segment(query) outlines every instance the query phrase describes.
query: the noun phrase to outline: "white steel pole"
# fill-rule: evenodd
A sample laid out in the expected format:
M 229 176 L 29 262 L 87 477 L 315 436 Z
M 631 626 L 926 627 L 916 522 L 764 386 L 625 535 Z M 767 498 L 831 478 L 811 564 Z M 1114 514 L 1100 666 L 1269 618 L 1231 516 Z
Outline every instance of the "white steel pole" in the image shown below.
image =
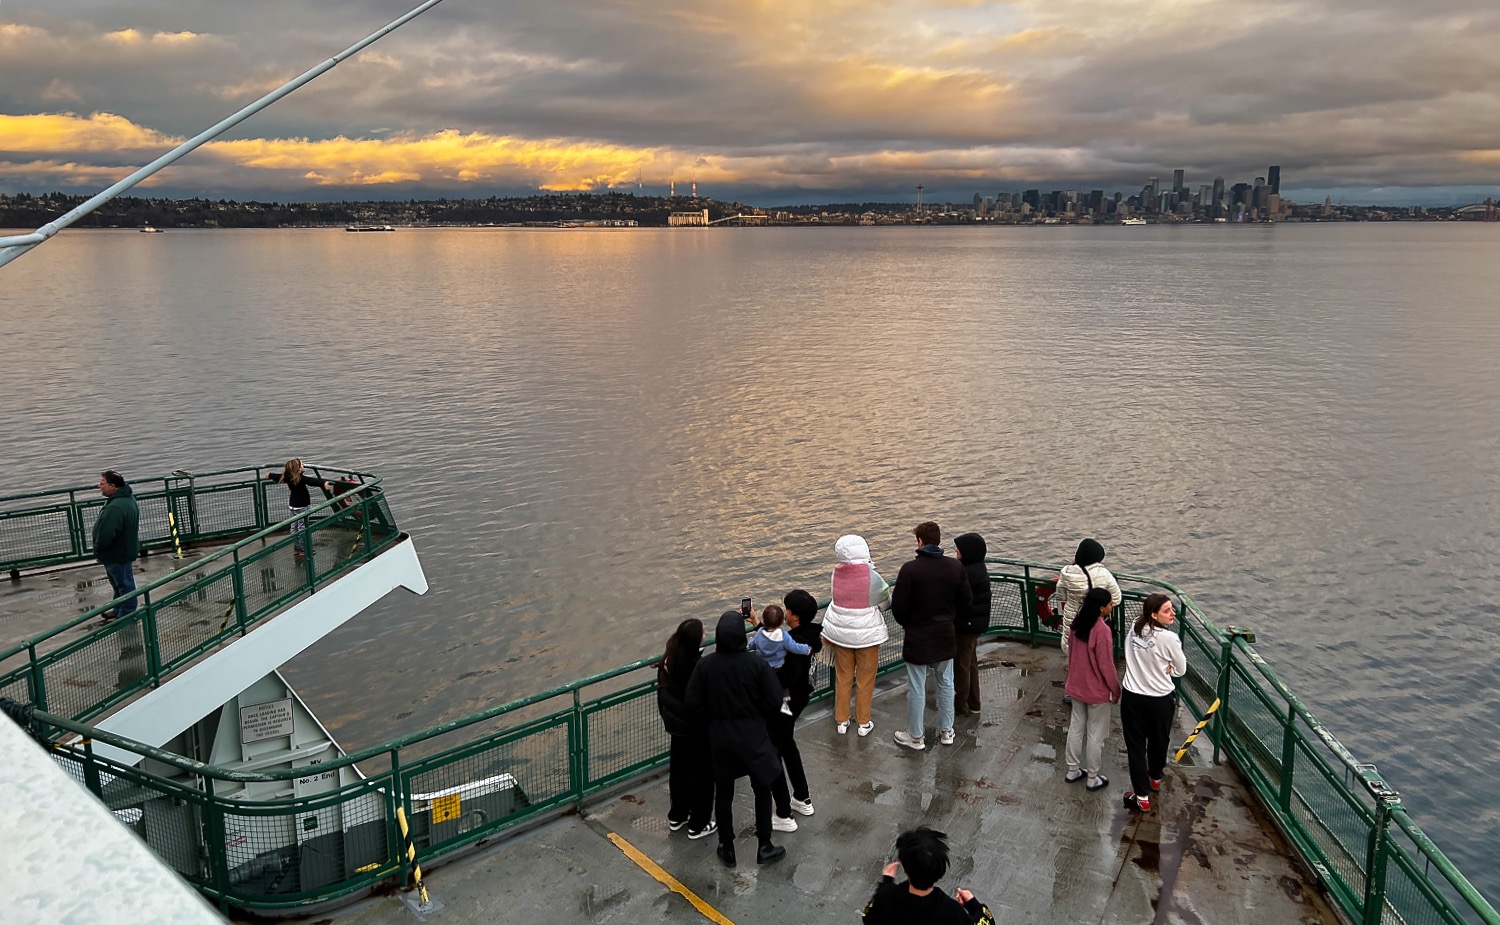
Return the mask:
M 36 247 L 100 206 L 194 150 L 316 78 L 385 36 L 439 4 L 443 0 L 428 0 L 384 27 L 276 89 L 132 173 L 57 219 L 28 234 L 0 238 L 0 268 Z

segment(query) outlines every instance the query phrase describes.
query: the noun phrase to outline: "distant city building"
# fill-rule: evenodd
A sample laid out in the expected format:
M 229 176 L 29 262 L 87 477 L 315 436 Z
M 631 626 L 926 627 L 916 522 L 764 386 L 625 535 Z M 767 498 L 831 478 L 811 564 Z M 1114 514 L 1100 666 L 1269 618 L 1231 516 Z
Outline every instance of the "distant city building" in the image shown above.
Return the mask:
M 1268 170 L 1268 182 L 1274 194 L 1280 195 L 1280 174 L 1281 168 L 1277 165 L 1271 165 Z
M 709 226 L 709 209 L 703 209 L 699 211 L 671 212 L 668 218 L 668 227 L 701 226 Z
M 1177 194 L 1180 198 L 1185 191 L 1185 171 L 1182 169 L 1175 169 L 1173 176 L 1173 192 Z

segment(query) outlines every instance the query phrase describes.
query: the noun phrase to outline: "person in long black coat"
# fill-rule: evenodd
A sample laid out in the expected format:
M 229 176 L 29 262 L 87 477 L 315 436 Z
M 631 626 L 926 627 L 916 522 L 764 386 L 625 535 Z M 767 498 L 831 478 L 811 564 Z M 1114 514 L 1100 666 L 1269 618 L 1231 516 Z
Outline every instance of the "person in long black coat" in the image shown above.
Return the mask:
M 658 708 L 666 730 L 671 737 L 669 773 L 669 829 L 674 832 L 686 826 L 690 838 L 701 838 L 715 832 L 715 825 L 712 820 L 714 787 L 708 731 L 706 719 L 691 712 L 686 705 L 686 688 L 700 660 L 700 650 L 704 636 L 702 621 L 694 618 L 683 621 L 667 642 L 662 659 L 658 664 L 657 686 Z
M 715 782 L 720 859 L 729 867 L 735 867 L 733 800 L 736 779 L 749 775 L 754 796 L 758 863 L 770 863 L 784 857 L 785 849 L 771 843 L 773 788 L 777 790 L 776 802 L 785 805 L 789 795 L 779 756 L 767 731 L 767 720 L 779 712 L 782 702 L 782 686 L 770 665 L 748 649 L 743 615 L 735 609 L 722 614 L 716 628 L 715 651 L 702 658 L 689 681 L 685 698 L 690 711 L 708 718 Z

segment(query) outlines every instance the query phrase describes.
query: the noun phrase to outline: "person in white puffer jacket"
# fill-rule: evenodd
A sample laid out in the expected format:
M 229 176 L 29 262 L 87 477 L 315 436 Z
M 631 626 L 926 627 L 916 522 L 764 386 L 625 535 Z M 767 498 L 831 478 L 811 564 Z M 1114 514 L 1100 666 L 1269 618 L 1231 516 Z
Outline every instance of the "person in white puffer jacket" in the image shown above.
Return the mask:
M 1061 570 L 1051 604 L 1061 615 L 1061 647 L 1066 659 L 1073 620 L 1083 605 L 1086 594 L 1090 588 L 1097 587 L 1108 589 L 1113 607 L 1119 607 L 1122 597 L 1118 583 L 1110 571 L 1101 564 L 1105 556 L 1105 548 L 1096 540 L 1088 537 L 1080 543 L 1073 563 Z
M 831 601 L 824 614 L 822 639 L 832 653 L 835 677 L 834 709 L 837 733 L 846 735 L 850 722 L 850 694 L 853 687 L 855 699 L 854 716 L 858 723 L 858 734 L 865 737 L 873 728 L 871 704 L 880 646 L 890 638 L 883 610 L 889 606 L 889 586 L 873 566 L 867 542 L 859 535 L 844 535 L 835 544 L 836 564 L 833 571 Z

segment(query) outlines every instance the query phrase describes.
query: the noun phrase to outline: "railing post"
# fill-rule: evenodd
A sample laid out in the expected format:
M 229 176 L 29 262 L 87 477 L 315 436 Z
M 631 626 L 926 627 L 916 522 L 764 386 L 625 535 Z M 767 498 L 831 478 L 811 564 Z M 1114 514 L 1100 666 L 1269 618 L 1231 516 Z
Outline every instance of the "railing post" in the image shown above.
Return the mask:
M 584 810 L 584 793 L 588 775 L 587 766 L 588 762 L 587 733 L 584 714 L 581 705 L 580 690 L 575 687 L 572 691 L 573 708 L 569 734 L 570 740 L 570 774 L 575 794 L 575 807 L 581 814 Z
M 1398 793 L 1390 788 L 1379 775 L 1375 765 L 1358 765 L 1357 770 L 1364 785 L 1374 798 L 1375 817 L 1370 832 L 1365 869 L 1362 925 L 1380 925 L 1383 919 L 1385 901 L 1387 860 L 1390 852 L 1389 828 L 1393 809 L 1400 806 L 1402 801 Z
M 242 637 L 247 631 L 247 612 L 245 598 L 244 568 L 240 558 L 240 551 L 236 548 L 232 555 L 232 584 L 233 604 L 238 629 Z
M 147 670 L 153 687 L 159 687 L 161 679 L 161 664 L 156 615 L 147 590 L 140 594 L 141 602 L 137 607 L 142 614 L 141 627 L 147 662 Z
M 1294 791 L 1294 775 L 1297 715 L 1294 705 L 1288 704 L 1284 728 L 1281 770 L 1281 781 L 1278 801 L 1283 812 L 1290 818 L 1292 810 L 1292 798 Z
M 97 763 L 93 751 L 91 738 L 84 738 L 82 742 L 85 758 L 82 768 L 85 786 L 96 798 L 102 801 L 102 783 Z
M 388 847 L 391 853 L 398 861 L 401 877 L 398 888 L 404 889 L 411 875 L 411 871 L 405 849 L 404 838 L 400 831 L 397 809 L 409 810 L 409 803 L 403 783 L 398 748 L 393 747 L 390 752 L 391 775 L 388 791 L 387 824 Z
M 1241 639 L 1248 643 L 1255 642 L 1255 633 L 1238 626 L 1227 626 L 1225 630 L 1225 637 L 1221 649 L 1221 663 L 1217 685 L 1216 696 L 1219 701 L 1219 708 L 1214 718 L 1212 737 L 1214 747 L 1212 760 L 1215 765 L 1220 764 L 1220 754 L 1223 743 L 1225 718 L 1229 711 L 1229 680 L 1235 641 Z
M 27 646 L 30 672 L 31 702 L 37 709 L 48 711 L 46 695 L 45 676 L 39 663 L 35 644 L 28 642 Z
M 202 776 L 205 797 L 199 808 L 200 822 L 208 864 L 208 879 L 214 890 L 226 902 L 229 898 L 230 884 L 227 855 L 227 837 L 222 807 L 214 794 L 214 778 Z
M 313 526 L 310 522 L 305 524 L 300 536 L 303 547 L 303 562 L 306 574 L 305 579 L 309 593 L 316 590 L 316 572 L 314 551 L 315 539 Z

